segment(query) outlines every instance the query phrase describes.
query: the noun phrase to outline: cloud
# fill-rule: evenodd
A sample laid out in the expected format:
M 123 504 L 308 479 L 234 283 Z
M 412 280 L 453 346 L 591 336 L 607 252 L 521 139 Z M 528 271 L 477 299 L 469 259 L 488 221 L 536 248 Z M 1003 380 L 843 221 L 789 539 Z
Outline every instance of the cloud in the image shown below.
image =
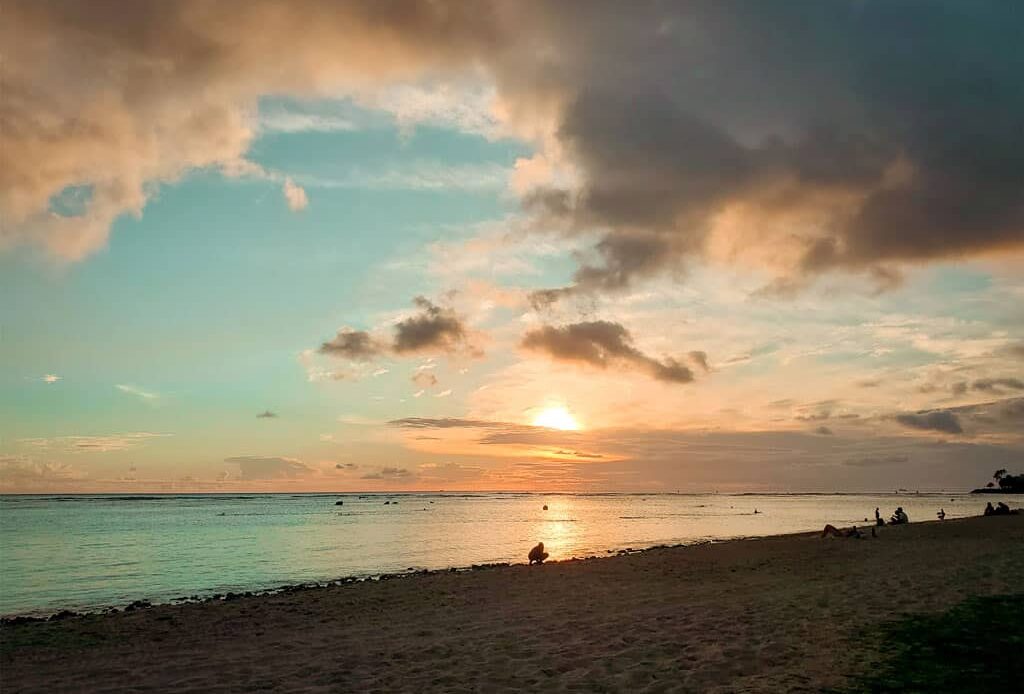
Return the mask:
M 273 418 L 277 418 L 278 416 L 277 414 L 269 410 L 266 410 L 257 414 L 256 417 L 262 419 Z
M 340 330 L 334 338 L 321 344 L 318 350 L 321 354 L 326 354 L 346 358 L 353 361 L 366 361 L 374 359 L 382 353 L 384 349 L 368 332 L 345 327 Z
M 453 308 L 440 306 L 421 296 L 417 296 L 413 301 L 418 310 L 414 313 L 395 322 L 390 328 L 392 334 L 390 339 L 383 336 L 378 337 L 367 331 L 357 330 L 347 327 L 341 329 L 333 339 L 323 343 L 318 350 L 319 353 L 348 359 L 352 361 L 364 362 L 385 356 L 405 356 L 421 354 L 466 354 L 473 357 L 483 357 L 483 352 L 471 341 L 471 332 L 464 320 Z M 418 368 L 413 380 L 421 385 L 431 386 L 436 384 L 436 377 L 422 372 L 431 365 L 426 365 Z M 373 375 L 387 373 L 386 369 L 377 369 Z M 387 329 L 382 327 L 373 332 L 380 333 Z M 427 383 L 420 383 L 420 379 L 424 379 Z
M 686 366 L 674 358 L 668 357 L 658 360 L 644 354 L 632 345 L 632 336 L 626 328 L 617 323 L 606 321 L 588 321 L 558 327 L 547 325 L 528 331 L 521 341 L 521 346 L 528 350 L 542 353 L 558 361 L 581 363 L 601 369 L 618 366 L 631 370 L 639 370 L 658 380 L 677 383 L 688 383 L 694 380 L 693 372 Z
M 308 198 L 304 189 L 298 185 L 290 178 L 286 178 L 283 187 L 283 193 L 290 210 L 296 212 L 304 210 L 308 205 Z
M 436 375 L 428 371 L 423 371 L 419 370 L 412 376 L 411 380 L 418 386 L 422 388 L 429 388 L 437 385 L 438 381 Z
M 384 169 L 354 168 L 339 176 L 329 177 L 305 175 L 295 177 L 306 187 L 328 189 L 438 191 L 458 190 L 502 192 L 507 186 L 511 170 L 503 166 L 491 163 L 479 164 L 449 164 L 438 161 L 426 161 L 420 160 Z
M 907 427 L 922 430 L 936 431 L 953 434 L 962 434 L 963 430 L 958 416 L 950 410 L 935 410 L 916 413 L 899 414 L 895 417 L 896 421 Z
M 708 362 L 706 352 L 698 350 L 689 351 L 688 355 L 691 361 L 706 373 L 710 372 L 711 368 Z
M 1001 393 L 1005 390 L 1024 390 L 1024 383 L 1020 379 L 1005 377 L 1003 378 L 990 378 L 978 379 L 973 382 L 971 386 L 976 391 Z
M 61 379 L 61 377 L 57 375 L 53 374 L 45 374 L 40 380 L 47 384 L 51 384 L 55 383 Z
M 286 479 L 299 479 L 315 474 L 314 470 L 295 458 L 251 456 L 237 456 L 223 459 L 225 463 L 238 469 L 237 478 L 243 481 L 275 480 Z M 229 474 L 229 479 L 234 476 Z
M 392 349 L 398 355 L 436 351 L 451 352 L 469 346 L 467 330 L 462 320 L 453 309 L 438 306 L 422 296 L 414 298 L 414 305 L 420 309 L 419 313 L 398 322 L 394 328 L 394 337 Z
M 114 387 L 123 392 L 138 397 L 145 401 L 153 401 L 159 399 L 160 395 L 154 392 L 144 390 L 132 385 L 122 384 L 118 384 Z
M 312 113 L 307 113 L 285 110 L 275 110 L 268 112 L 261 112 L 259 118 L 259 129 L 265 131 L 287 133 L 352 131 L 357 129 L 356 123 L 349 119 L 335 115 Z
M 866 272 L 882 285 L 892 285 L 901 264 L 1000 252 L 1024 246 L 1024 132 L 1017 8 L 1011 3 L 948 3 L 864 1 L 760 3 L 740 0 L 700 3 L 595 4 L 582 14 L 575 5 L 551 0 L 508 7 L 506 3 L 415 2 L 388 4 L 311 0 L 293 3 L 214 3 L 197 0 L 106 5 L 8 0 L 1 34 L 5 92 L 0 108 L 0 208 L 5 220 L 0 243 L 37 245 L 66 260 L 79 260 L 103 246 L 115 219 L 141 214 L 154 190 L 199 168 L 239 169 L 259 129 L 258 102 L 260 95 L 355 96 L 363 103 L 395 113 L 400 123 L 441 123 L 474 132 L 507 132 L 538 143 L 536 159 L 573 172 L 568 182 L 535 175 L 525 201 L 543 226 L 565 233 L 597 231 L 602 238 L 582 262 L 569 292 L 618 291 L 650 276 L 681 273 L 696 258 L 774 269 L 782 286 L 794 287 L 825 271 Z M 51 200 L 75 188 L 89 191 L 77 215 L 52 211 Z M 477 75 L 479 99 L 447 84 Z M 325 127 L 309 121 L 281 128 Z
M 62 483 L 82 479 L 82 473 L 71 466 L 66 464 L 35 460 L 18 456 L 0 456 L 0 489 L 21 491 L 21 492 L 59 487 Z
M 896 264 L 998 251 L 1024 244 L 1024 203 L 1018 193 L 1024 181 L 1024 134 L 1014 125 L 1024 114 L 1023 89 L 1015 75 L 1019 62 L 1009 9 L 995 4 L 934 5 L 877 2 L 757 4 L 738 0 L 694 5 L 631 4 L 628 12 L 607 8 L 575 26 L 560 69 L 547 78 L 563 96 L 555 137 L 581 174 L 579 187 L 540 189 L 527 201 L 546 216 L 572 229 L 607 229 L 592 258 L 583 262 L 569 291 L 613 291 L 657 274 L 685 269 L 688 259 L 703 257 L 776 269 L 791 286 L 828 270 L 868 271 L 880 284 L 893 284 Z M 984 82 L 987 99 L 975 99 L 974 88 Z M 795 45 L 786 38 L 798 30 L 806 39 Z M 962 40 L 965 25 L 978 40 Z M 701 66 L 693 71 L 673 69 L 682 64 Z M 909 42 L 922 50 L 901 50 Z
M 847 459 L 844 464 L 849 466 L 860 467 L 873 467 L 897 465 L 908 462 L 909 458 L 907 455 L 885 455 L 883 456 L 869 456 Z
M 447 397 L 451 395 L 453 391 L 451 389 L 447 389 L 445 390 L 440 392 L 434 395 L 435 398 L 443 398 Z
M 20 439 L 19 441 L 36 448 L 75 453 L 98 452 L 104 453 L 125 450 L 142 444 L 151 439 L 168 437 L 172 434 L 144 432 L 134 432 L 121 434 L 103 435 L 75 435 L 46 438 L 38 438 Z
M 432 418 L 411 417 L 388 421 L 389 425 L 402 428 L 417 429 L 477 428 L 483 429 L 504 428 L 515 425 L 503 422 L 473 419 L 453 418 Z
M 833 430 L 826 426 L 820 426 L 815 429 L 815 433 L 822 435 L 829 435 L 829 436 L 834 434 Z
M 15 0 L 5 5 L 0 41 L 4 48 L 4 97 L 0 104 L 0 209 L 5 221 L 0 236 L 2 245 L 39 245 L 61 260 L 80 260 L 105 245 L 113 221 L 124 215 L 140 216 L 158 184 L 173 182 L 199 168 L 243 169 L 244 157 L 258 131 L 256 115 L 259 96 L 271 94 L 306 96 L 363 91 L 376 79 L 407 80 L 434 66 L 461 67 L 496 36 L 474 10 L 417 3 L 390 8 L 317 0 L 282 6 L 262 2 L 239 7 L 193 0 L 179 0 L 157 5 L 78 5 L 72 2 L 39 3 Z M 50 199 L 75 186 L 90 191 L 80 211 L 70 216 L 51 212 Z M 263 29 L 272 23 L 277 39 L 266 40 Z
M 362 475 L 362 479 L 381 480 L 410 480 L 417 476 L 413 472 L 405 468 L 393 467 L 382 467 L 375 472 L 369 473 Z

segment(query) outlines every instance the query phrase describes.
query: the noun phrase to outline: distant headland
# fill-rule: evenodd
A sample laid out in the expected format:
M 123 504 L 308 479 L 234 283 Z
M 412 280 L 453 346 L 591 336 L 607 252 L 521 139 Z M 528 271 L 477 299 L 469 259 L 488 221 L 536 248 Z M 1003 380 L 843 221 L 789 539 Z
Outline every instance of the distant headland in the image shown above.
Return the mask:
M 987 484 L 986 487 L 972 490 L 971 494 L 1024 494 L 1024 473 L 1015 475 L 1008 474 L 1005 469 L 999 469 L 993 475 L 994 481 Z

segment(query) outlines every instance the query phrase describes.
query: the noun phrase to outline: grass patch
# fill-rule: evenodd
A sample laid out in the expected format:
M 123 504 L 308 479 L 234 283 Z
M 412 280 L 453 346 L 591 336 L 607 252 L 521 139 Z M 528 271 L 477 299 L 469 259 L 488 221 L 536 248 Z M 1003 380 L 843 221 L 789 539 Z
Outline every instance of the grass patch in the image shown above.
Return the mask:
M 915 616 L 885 625 L 870 635 L 884 652 L 880 665 L 871 672 L 854 678 L 852 686 L 844 691 L 861 694 L 945 692 L 977 693 L 1013 691 L 1024 679 L 1024 594 L 970 599 L 940 615 Z

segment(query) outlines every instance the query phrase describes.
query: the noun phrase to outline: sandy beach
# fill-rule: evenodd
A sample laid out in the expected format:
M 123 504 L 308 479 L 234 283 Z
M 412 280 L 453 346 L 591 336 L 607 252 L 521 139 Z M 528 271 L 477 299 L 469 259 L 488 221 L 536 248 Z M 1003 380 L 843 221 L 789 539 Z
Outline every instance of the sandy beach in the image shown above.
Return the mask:
M 816 691 L 845 687 L 849 677 L 871 670 L 885 652 L 869 634 L 873 627 L 912 615 L 941 613 L 971 597 L 1024 594 L 1024 515 L 881 527 L 878 538 L 842 539 L 803 534 L 654 550 L 614 557 L 422 575 L 195 604 L 165 605 L 132 611 L 3 626 L 0 677 L 4 691 L 461 691 L 591 691 L 708 692 Z

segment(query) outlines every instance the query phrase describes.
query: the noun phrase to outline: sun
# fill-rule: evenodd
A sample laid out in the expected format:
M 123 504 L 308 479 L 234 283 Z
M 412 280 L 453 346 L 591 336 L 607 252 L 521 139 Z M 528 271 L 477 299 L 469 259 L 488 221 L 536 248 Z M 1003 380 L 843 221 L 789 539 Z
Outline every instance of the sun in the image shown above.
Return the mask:
M 578 430 L 580 425 L 570 412 L 564 407 L 557 406 L 555 407 L 548 407 L 539 412 L 532 422 L 534 426 L 563 430 Z

